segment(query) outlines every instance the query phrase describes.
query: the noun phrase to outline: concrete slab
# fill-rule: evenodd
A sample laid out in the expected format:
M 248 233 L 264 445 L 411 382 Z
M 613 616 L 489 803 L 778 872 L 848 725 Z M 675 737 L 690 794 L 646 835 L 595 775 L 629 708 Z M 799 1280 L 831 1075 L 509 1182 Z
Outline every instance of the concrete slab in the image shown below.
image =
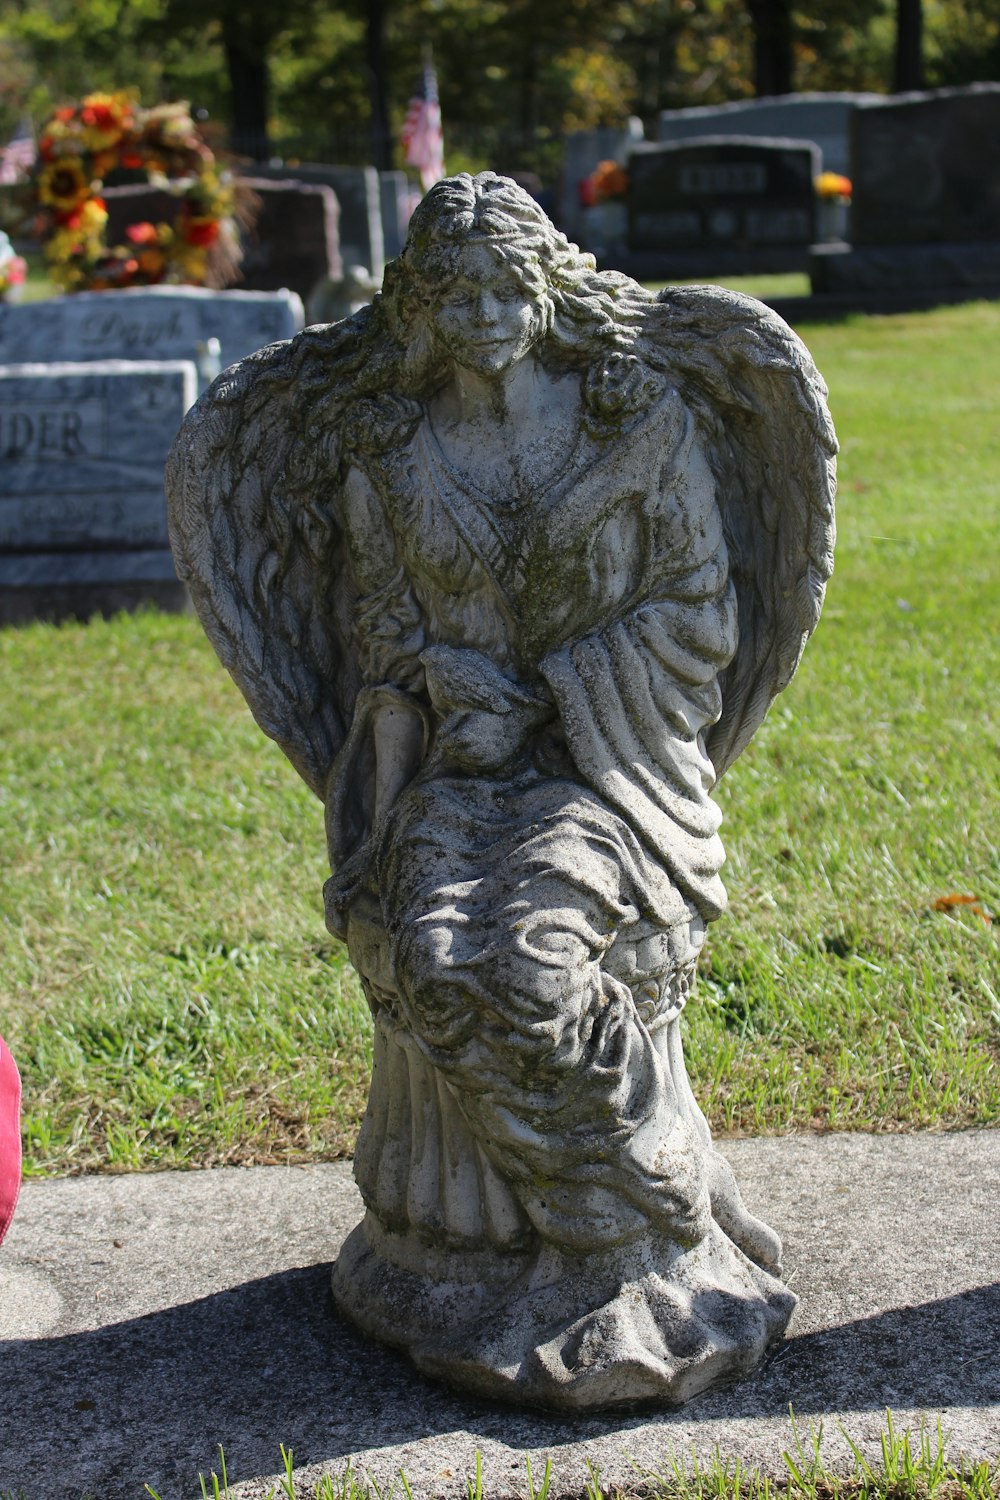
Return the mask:
M 823 1421 L 823 1455 L 833 1467 L 846 1465 L 850 1454 L 838 1422 L 875 1460 L 887 1406 L 902 1427 L 941 1421 L 953 1456 L 1000 1456 L 1000 1131 L 910 1136 L 794 1136 L 724 1144 L 752 1206 L 785 1236 L 787 1275 L 802 1299 L 790 1337 L 755 1379 L 668 1413 L 574 1419 L 529 1415 L 459 1397 L 417 1376 L 402 1357 L 368 1345 L 334 1314 L 329 1298 L 329 1264 L 361 1211 L 348 1164 L 30 1181 L 0 1256 L 0 1489 L 31 1500 L 134 1500 L 148 1481 L 165 1500 L 198 1496 L 198 1473 L 217 1467 L 216 1444 L 223 1443 L 238 1500 L 265 1497 L 280 1468 L 279 1442 L 293 1448 L 302 1495 L 325 1472 L 342 1473 L 348 1462 L 384 1486 L 404 1467 L 414 1496 L 462 1496 L 480 1450 L 489 1500 L 525 1495 L 525 1452 L 537 1478 L 552 1457 L 552 1496 L 582 1495 L 587 1458 L 613 1483 L 636 1484 L 638 1470 L 662 1467 L 668 1454 L 709 1456 L 715 1448 L 778 1475 L 794 1437 L 787 1409 L 793 1405 L 801 1434 Z

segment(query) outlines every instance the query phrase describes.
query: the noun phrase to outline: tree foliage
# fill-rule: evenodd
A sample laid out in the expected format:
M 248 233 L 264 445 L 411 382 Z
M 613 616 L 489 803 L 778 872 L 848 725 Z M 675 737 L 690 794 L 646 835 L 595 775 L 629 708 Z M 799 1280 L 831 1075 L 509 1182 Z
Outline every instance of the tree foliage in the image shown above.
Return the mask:
M 336 149 L 343 159 L 373 159 L 377 133 L 396 135 L 428 44 L 433 46 L 451 161 L 465 165 L 486 157 L 502 165 L 518 165 L 518 151 L 573 129 L 621 123 L 633 112 L 651 120 L 659 109 L 724 101 L 775 89 L 891 89 L 894 77 L 898 12 L 923 23 L 923 72 L 929 86 L 1000 77 L 1000 0 L 828 0 L 806 8 L 784 0 L 513 0 L 281 0 L 66 0 L 0 0 L 0 138 L 26 115 L 38 121 L 56 104 L 96 88 L 138 87 L 146 100 L 187 98 L 239 147 L 307 154 Z

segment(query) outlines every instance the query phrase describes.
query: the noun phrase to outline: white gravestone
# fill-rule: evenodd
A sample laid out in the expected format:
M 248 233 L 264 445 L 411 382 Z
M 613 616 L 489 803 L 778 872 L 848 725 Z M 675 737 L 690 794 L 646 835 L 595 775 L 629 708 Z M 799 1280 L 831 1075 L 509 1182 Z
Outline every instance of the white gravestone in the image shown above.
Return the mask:
M 180 594 L 168 544 L 162 474 L 164 459 L 177 426 L 197 396 L 197 371 L 192 361 L 107 361 L 0 365 L 0 621 L 131 605 L 141 597 L 169 599 Z
M 211 339 L 219 340 L 219 363 L 223 368 L 267 345 L 291 337 L 304 326 L 302 300 L 293 292 L 221 292 L 189 287 L 158 287 L 75 294 L 21 306 L 0 306 L 0 363 L 130 360 L 197 360 Z

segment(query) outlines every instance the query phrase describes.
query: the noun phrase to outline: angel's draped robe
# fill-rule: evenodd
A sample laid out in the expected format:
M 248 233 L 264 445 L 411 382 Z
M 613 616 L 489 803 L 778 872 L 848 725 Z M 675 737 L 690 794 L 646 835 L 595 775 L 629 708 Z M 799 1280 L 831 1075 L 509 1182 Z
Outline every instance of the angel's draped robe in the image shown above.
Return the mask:
M 736 648 L 736 610 L 714 481 L 695 420 L 677 392 L 664 383 L 657 398 L 611 433 L 583 425 L 573 455 L 543 491 L 510 503 L 480 492 L 449 463 L 425 415 L 405 439 L 352 457 L 342 519 L 359 599 L 356 618 L 363 682 L 414 699 L 435 724 L 419 653 L 430 645 L 473 649 L 520 688 L 555 705 L 553 719 L 501 770 L 455 765 L 434 752 L 398 799 L 377 841 L 364 829 L 391 962 L 376 1016 L 376 1065 L 396 1073 L 373 1093 L 358 1148 L 357 1175 L 368 1202 L 388 1228 L 423 1227 L 453 1244 L 513 1246 L 535 1232 L 564 1247 L 624 1242 L 653 1224 L 690 1242 L 706 1231 L 708 1209 L 685 1101 L 666 1057 L 662 1033 L 679 1011 L 707 923 L 725 908 L 718 810 L 709 798 L 715 774 L 703 740 L 722 709 L 718 678 Z M 343 810 L 360 804 L 359 757 L 341 756 L 333 802 Z M 438 1104 L 427 1106 L 428 1077 Z

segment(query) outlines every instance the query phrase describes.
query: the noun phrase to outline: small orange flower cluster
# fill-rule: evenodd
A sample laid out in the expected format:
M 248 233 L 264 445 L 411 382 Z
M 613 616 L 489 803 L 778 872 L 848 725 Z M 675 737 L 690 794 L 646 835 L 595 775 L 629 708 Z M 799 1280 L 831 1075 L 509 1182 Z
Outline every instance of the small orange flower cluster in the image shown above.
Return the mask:
M 601 162 L 590 175 L 589 181 L 591 186 L 594 202 L 598 202 L 624 198 L 627 192 L 628 182 L 627 171 L 615 162 L 610 160 Z
M 816 177 L 814 184 L 818 196 L 825 201 L 835 201 L 850 202 L 852 194 L 852 182 L 847 176 L 830 171 L 825 171 Z
M 223 241 L 232 252 L 237 250 L 233 186 L 198 133 L 186 103 L 175 103 L 144 110 L 133 93 L 91 93 L 78 104 L 58 109 L 41 133 L 33 186 L 51 276 L 67 290 L 105 289 L 162 282 L 204 284 L 211 248 Z M 132 224 L 126 230 L 127 244 L 108 246 L 104 237 L 109 214 L 101 190 L 111 173 L 119 181 L 143 181 L 178 198 L 178 210 L 173 222 Z

